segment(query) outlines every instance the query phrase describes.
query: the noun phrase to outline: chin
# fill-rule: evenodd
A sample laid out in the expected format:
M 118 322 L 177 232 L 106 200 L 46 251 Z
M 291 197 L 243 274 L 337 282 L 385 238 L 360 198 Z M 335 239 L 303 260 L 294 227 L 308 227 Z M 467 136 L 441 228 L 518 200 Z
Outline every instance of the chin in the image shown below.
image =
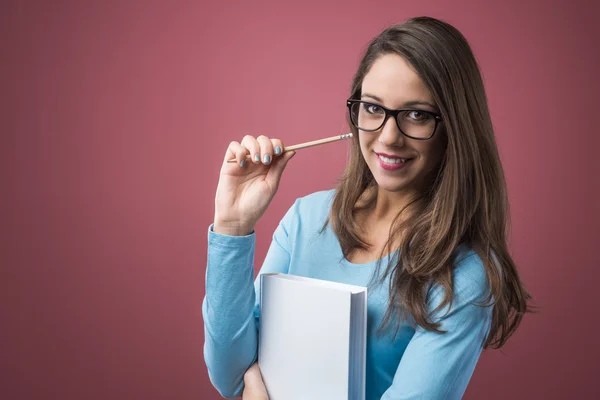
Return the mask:
M 374 178 L 377 183 L 378 187 L 383 190 L 388 192 L 395 193 L 405 191 L 410 187 L 410 181 L 402 178 L 398 178 L 382 177 L 375 176 Z
M 367 163 L 379 188 L 387 192 L 393 193 L 406 192 L 411 191 L 418 186 L 417 182 L 419 182 L 421 175 L 419 172 L 421 169 L 421 165 L 417 163 L 407 166 L 409 169 L 393 172 L 383 171 L 379 165 L 379 161 L 376 159 L 372 162 Z

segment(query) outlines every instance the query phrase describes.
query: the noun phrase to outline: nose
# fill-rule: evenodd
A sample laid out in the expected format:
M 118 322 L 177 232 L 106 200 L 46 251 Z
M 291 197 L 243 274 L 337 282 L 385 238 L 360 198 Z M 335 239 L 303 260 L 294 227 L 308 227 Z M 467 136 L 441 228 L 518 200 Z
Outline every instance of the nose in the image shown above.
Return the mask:
M 389 117 L 386 121 L 384 125 L 380 130 L 379 137 L 379 141 L 383 144 L 390 147 L 400 147 L 404 145 L 405 137 L 399 129 L 397 125 L 396 121 L 393 117 Z

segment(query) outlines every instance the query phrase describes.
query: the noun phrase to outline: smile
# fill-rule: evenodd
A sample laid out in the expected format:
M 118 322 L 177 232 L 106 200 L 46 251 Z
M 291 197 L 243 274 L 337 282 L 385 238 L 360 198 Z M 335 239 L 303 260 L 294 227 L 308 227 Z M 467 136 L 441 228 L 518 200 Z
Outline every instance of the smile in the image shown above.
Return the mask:
M 380 163 L 380 166 L 385 170 L 397 170 L 402 168 L 408 164 L 412 159 L 380 154 L 376 153 Z
M 406 159 L 398 158 L 391 158 L 380 155 L 379 154 L 379 158 L 385 162 L 391 164 L 395 164 L 402 163 L 406 161 Z

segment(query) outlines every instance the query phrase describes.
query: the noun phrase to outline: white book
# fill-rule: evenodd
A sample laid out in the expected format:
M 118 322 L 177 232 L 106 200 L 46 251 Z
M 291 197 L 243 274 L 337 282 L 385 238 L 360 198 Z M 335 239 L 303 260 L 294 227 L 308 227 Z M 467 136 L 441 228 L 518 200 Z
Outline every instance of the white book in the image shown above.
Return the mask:
M 365 400 L 366 333 L 367 323 L 367 288 L 286 274 L 277 273 L 260 275 L 260 307 L 258 361 L 262 375 L 270 400 Z

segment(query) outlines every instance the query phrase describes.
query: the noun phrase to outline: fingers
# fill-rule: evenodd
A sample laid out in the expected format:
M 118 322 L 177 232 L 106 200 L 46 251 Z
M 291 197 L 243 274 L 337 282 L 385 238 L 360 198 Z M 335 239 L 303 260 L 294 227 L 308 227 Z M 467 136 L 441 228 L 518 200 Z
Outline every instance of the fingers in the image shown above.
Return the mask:
M 250 135 L 246 135 L 242 140 L 241 144 L 247 148 L 249 153 L 251 157 L 251 162 L 257 164 L 261 162 L 261 148 L 259 143 L 257 139 Z
M 247 134 L 242 140 L 241 143 L 233 142 L 229 146 L 227 155 L 228 159 L 236 158 L 236 162 L 242 166 L 244 166 L 241 160 L 247 160 L 245 156 L 250 155 L 250 161 L 255 164 L 271 165 L 275 158 L 282 154 L 284 147 L 283 142 L 279 139 L 271 139 L 263 135 L 256 138 Z
M 271 142 L 274 150 L 273 151 L 274 155 L 277 156 L 281 155 L 283 152 L 284 147 L 283 142 L 279 139 L 271 139 Z
M 273 157 L 273 153 L 274 149 L 272 145 L 271 141 L 267 136 L 262 135 L 257 138 L 257 140 L 260 146 L 260 150 L 261 162 L 266 165 L 272 164 Z
M 260 146 L 261 152 L 261 162 L 266 165 L 271 164 L 277 156 L 280 156 L 283 152 L 284 147 L 283 142 L 279 139 L 270 139 L 265 136 L 258 136 L 257 140 Z
M 290 159 L 295 155 L 295 151 L 288 151 L 290 152 L 285 152 L 282 156 L 277 158 L 273 163 L 267 174 L 266 179 L 272 187 L 277 188 L 283 172 L 287 165 Z
M 226 161 L 235 158 L 237 163 L 242 167 L 245 165 L 248 152 L 247 148 L 243 146 L 239 143 L 235 141 L 232 141 L 229 146 L 226 153 L 225 159 Z

